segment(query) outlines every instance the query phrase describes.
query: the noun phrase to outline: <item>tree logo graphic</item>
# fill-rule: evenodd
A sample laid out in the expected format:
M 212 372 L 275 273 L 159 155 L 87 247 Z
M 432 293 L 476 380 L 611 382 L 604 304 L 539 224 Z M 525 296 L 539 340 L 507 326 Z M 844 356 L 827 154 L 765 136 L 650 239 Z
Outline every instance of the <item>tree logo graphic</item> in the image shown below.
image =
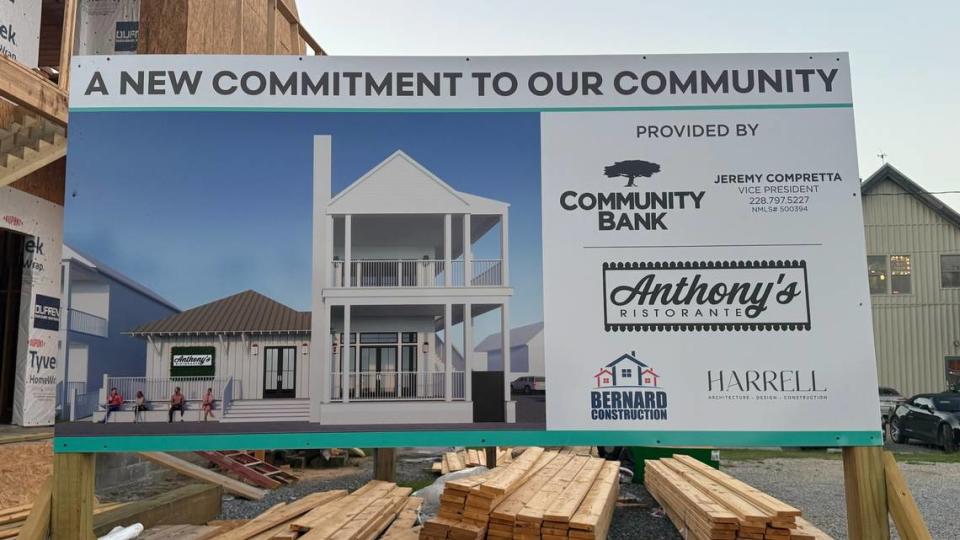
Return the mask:
M 661 169 L 659 164 L 642 160 L 627 160 L 616 162 L 612 165 L 604 167 L 604 171 L 605 175 L 610 178 L 625 177 L 628 181 L 625 187 L 635 187 L 635 178 L 640 177 L 650 178 L 653 174 L 660 172 Z

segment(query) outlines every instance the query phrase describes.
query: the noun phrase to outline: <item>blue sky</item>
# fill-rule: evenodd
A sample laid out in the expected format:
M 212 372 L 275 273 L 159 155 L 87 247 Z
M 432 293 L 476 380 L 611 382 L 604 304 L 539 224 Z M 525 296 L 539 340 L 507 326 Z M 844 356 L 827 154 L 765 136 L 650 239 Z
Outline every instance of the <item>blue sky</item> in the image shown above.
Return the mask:
M 758 0 L 681 0 L 668 2 L 651 0 L 608 0 L 585 2 L 578 0 L 485 0 L 481 2 L 451 2 L 447 0 L 419 0 L 410 3 L 391 0 L 296 0 L 303 24 L 331 55 L 543 55 L 792 52 L 847 51 L 850 55 L 861 177 L 867 177 L 881 165 L 880 152 L 895 166 L 930 191 L 960 191 L 960 177 L 954 159 L 957 126 L 960 122 L 960 71 L 956 55 L 960 47 L 960 2 L 953 0 L 906 2 L 899 0 L 808 0 L 801 2 Z M 947 203 L 960 210 L 960 194 L 938 195 Z
M 65 230 L 67 243 L 98 258 L 185 308 L 252 288 L 300 310 L 310 310 L 312 169 L 312 135 L 333 135 L 333 185 L 337 193 L 399 148 L 457 189 L 510 203 L 510 272 L 515 294 L 511 309 L 512 327 L 542 320 L 539 115 L 522 113 L 474 114 L 339 113 L 107 112 L 103 113 L 72 113 Z M 492 321 L 478 321 L 477 340 L 493 330 Z M 478 258 L 499 241 L 492 238 L 478 247 Z

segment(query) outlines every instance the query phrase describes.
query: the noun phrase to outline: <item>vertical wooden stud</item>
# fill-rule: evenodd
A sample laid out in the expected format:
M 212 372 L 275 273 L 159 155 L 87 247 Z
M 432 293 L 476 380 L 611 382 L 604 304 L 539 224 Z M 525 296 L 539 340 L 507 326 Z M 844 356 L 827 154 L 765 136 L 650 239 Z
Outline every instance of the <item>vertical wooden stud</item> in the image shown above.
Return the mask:
M 95 454 L 68 454 L 54 454 L 54 469 L 51 518 L 51 540 L 91 540 L 95 538 L 93 521 Z
M 46 540 L 50 531 L 52 493 L 53 479 L 49 478 L 44 484 L 40 492 L 35 498 L 29 515 L 22 526 L 17 536 L 18 540 Z
M 73 54 L 75 37 L 77 5 L 77 0 L 66 0 L 64 3 L 64 12 L 61 43 L 58 82 L 59 87 L 63 90 L 68 90 L 70 67 L 70 61 Z
M 267 20 L 266 24 L 267 28 L 267 41 L 266 54 L 276 54 L 276 45 L 277 37 L 276 33 L 277 15 L 278 10 L 277 3 L 278 0 L 267 0 Z
M 396 449 L 392 448 L 376 448 L 374 451 L 374 480 L 395 481 Z
M 881 457 L 882 447 L 849 447 L 843 449 L 844 480 L 848 527 L 848 537 L 852 540 L 889 540 L 890 534 L 887 513 L 887 498 L 883 464 Z

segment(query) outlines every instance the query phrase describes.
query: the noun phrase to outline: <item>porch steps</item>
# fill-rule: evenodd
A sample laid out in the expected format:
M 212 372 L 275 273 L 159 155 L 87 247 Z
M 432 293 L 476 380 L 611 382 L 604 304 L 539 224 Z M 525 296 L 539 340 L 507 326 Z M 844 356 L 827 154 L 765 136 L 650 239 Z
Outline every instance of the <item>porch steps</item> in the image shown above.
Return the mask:
M 8 185 L 36 170 L 66 155 L 66 133 L 64 128 L 43 118 L 26 112 L 18 111 L 13 122 L 0 129 L 0 186 Z
M 297 480 L 296 477 L 246 452 L 230 450 L 226 451 L 199 451 L 195 453 L 208 460 L 222 470 L 236 475 L 248 483 L 267 489 L 274 489 Z
M 261 400 L 235 400 L 224 413 L 221 422 L 266 422 L 289 421 L 308 422 L 310 415 L 310 404 L 308 399 L 265 399 Z

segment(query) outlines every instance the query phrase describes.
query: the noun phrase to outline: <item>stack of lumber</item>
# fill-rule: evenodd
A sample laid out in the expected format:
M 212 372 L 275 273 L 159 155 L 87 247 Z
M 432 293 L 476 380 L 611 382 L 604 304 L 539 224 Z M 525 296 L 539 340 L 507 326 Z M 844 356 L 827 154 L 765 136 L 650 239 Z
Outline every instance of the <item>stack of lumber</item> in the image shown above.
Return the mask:
M 4 509 L 0 509 L 0 540 L 12 539 L 18 537 L 20 530 L 33 508 L 33 503 Z M 98 505 L 94 509 L 94 515 L 99 515 L 105 512 L 123 507 L 130 503 L 107 503 Z
M 456 472 L 467 468 L 479 466 L 487 466 L 486 453 L 484 449 L 464 449 L 459 451 L 446 452 L 441 456 L 441 460 L 432 464 L 432 472 L 439 474 L 447 474 L 451 472 Z M 512 449 L 502 449 L 497 447 L 497 464 L 501 465 L 512 461 Z
M 478 475 L 445 483 L 438 516 L 426 522 L 420 532 L 420 540 L 503 538 L 532 539 L 605 538 L 618 494 L 619 463 L 574 453 L 568 449 L 545 451 L 541 448 L 529 448 L 512 462 Z
M 674 457 L 645 461 L 645 484 L 648 490 L 659 503 L 684 538 L 690 540 L 826 540 L 831 538 L 802 518 L 799 510 L 689 456 L 675 455 Z

